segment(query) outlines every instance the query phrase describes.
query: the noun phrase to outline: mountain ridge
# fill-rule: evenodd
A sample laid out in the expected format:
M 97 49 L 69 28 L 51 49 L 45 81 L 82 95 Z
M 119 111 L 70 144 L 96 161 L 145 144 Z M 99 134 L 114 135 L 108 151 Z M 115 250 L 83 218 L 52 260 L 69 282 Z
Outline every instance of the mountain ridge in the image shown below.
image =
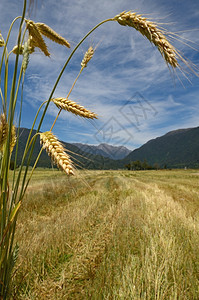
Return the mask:
M 122 159 L 117 160 L 97 154 L 90 153 L 84 151 L 83 147 L 79 148 L 73 144 L 67 143 L 62 141 L 63 146 L 68 150 L 68 154 L 72 157 L 73 162 L 77 165 L 77 168 L 92 169 L 118 169 L 125 168 L 125 165 L 133 161 L 139 160 L 143 162 L 145 160 L 152 166 L 155 164 L 162 168 L 166 167 L 169 168 L 182 168 L 186 167 L 193 168 L 199 168 L 199 127 L 193 127 L 195 128 L 190 128 L 174 130 L 154 139 L 150 140 L 138 148 L 132 151 Z M 30 130 L 26 128 L 20 128 L 19 153 L 17 163 L 19 166 L 24 151 L 27 138 L 29 134 Z M 43 151 L 38 164 L 39 167 L 51 167 L 52 165 L 51 161 L 45 151 Z M 35 149 L 33 153 L 33 157 L 31 161 L 32 166 L 41 148 L 39 140 L 39 136 L 36 139 Z M 32 136 L 37 132 L 34 129 Z M 15 150 L 14 148 L 12 160 L 14 157 Z M 83 144 L 88 148 L 91 146 Z M 104 147 L 103 143 L 100 147 Z M 123 146 L 115 148 L 121 148 Z
M 60 141 L 68 153 L 72 160 L 74 165 L 78 168 L 89 169 L 113 169 L 117 168 L 117 167 L 113 160 L 103 156 L 99 155 L 94 155 L 90 153 L 85 152 L 74 145 L 63 141 Z M 20 165 L 21 161 L 24 151 L 27 139 L 31 130 L 29 129 L 21 127 L 19 133 L 19 143 L 18 148 L 17 165 Z M 50 158 L 44 149 L 41 155 L 37 165 L 37 167 L 48 167 L 46 168 L 52 167 L 52 163 Z M 33 166 L 35 160 L 40 151 L 41 148 L 39 136 L 37 136 L 35 146 L 30 164 L 30 166 Z M 15 147 L 12 154 L 12 160 L 14 160 L 15 153 L 17 148 Z M 35 135 L 36 131 L 34 129 L 31 135 L 31 139 Z M 25 164 L 28 162 L 26 158 Z
M 102 143 L 98 145 L 92 145 L 80 143 L 73 143 L 73 144 L 85 152 L 91 153 L 95 155 L 101 155 L 105 157 L 112 158 L 110 159 L 118 160 L 122 159 L 128 155 L 131 151 L 132 150 L 130 150 L 124 146 L 116 146 L 104 143 Z
M 128 155 L 124 158 L 124 162 L 128 162 L 138 160 L 142 160 L 146 159 L 150 165 L 158 164 L 162 167 L 166 166 L 175 168 L 182 167 L 199 167 L 199 127 L 193 127 L 195 128 L 190 128 L 174 130 L 154 139 L 150 140 L 140 147 L 134 150 Z

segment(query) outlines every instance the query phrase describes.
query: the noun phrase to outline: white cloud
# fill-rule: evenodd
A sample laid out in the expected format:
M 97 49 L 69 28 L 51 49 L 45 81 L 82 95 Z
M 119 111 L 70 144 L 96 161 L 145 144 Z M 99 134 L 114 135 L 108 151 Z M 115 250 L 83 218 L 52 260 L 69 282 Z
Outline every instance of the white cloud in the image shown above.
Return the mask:
M 56 131 L 61 130 L 61 139 L 75 141 L 75 130 L 80 133 L 76 136 L 84 142 L 86 136 L 95 143 L 96 130 L 100 128 L 114 116 L 124 126 L 119 133 L 124 139 L 128 139 L 128 130 L 134 137 L 128 142 L 130 147 L 140 145 L 150 139 L 165 133 L 170 130 L 188 126 L 197 126 L 197 116 L 198 106 L 196 100 L 198 93 L 198 80 L 193 79 L 193 87 L 189 86 L 183 95 L 181 84 L 176 79 L 176 87 L 172 81 L 171 75 L 158 50 L 150 45 L 151 44 L 132 28 L 122 27 L 115 22 L 111 22 L 101 26 L 83 43 L 71 60 L 64 73 L 55 92 L 56 97 L 61 96 L 65 97 L 79 71 L 81 59 L 90 44 L 97 45 L 96 53 L 86 69 L 80 77 L 71 95 L 71 99 L 99 114 L 99 121 L 89 123 L 68 113 L 62 114 L 55 128 Z M 95 25 L 102 20 L 111 17 L 124 10 L 133 10 L 149 14 L 148 18 L 157 19 L 163 18 L 160 22 L 170 22 L 169 28 L 176 31 L 191 28 L 191 19 L 189 14 L 185 15 L 185 11 L 175 11 L 175 3 L 169 0 L 166 6 L 164 1 L 151 0 L 145 1 L 117 0 L 113 1 L 103 0 L 61 0 L 57 2 L 49 0 L 38 2 L 32 13 L 31 18 L 36 21 L 45 22 L 70 41 L 73 49 L 77 42 Z M 25 110 L 29 117 L 31 111 L 34 115 L 37 107 L 48 98 L 56 79 L 71 51 L 59 45 L 55 45 L 52 41 L 47 41 L 48 46 L 51 53 L 51 58 L 44 57 L 39 51 L 31 56 L 26 78 L 25 93 Z M 121 115 L 120 108 L 122 104 L 133 96 L 136 92 L 140 92 L 158 112 L 155 116 L 153 114 L 139 118 L 140 124 L 137 129 L 135 118 L 130 124 L 128 119 Z M 1 30 L 5 35 L 9 23 L 14 16 L 21 14 L 19 1 L 1 0 L 0 9 Z M 57 113 L 57 108 L 50 105 L 48 115 L 49 121 L 42 127 L 46 129 Z M 183 37 L 199 43 L 198 37 L 195 31 L 182 32 Z M 186 45 L 181 44 L 181 50 L 186 51 L 186 55 L 198 59 L 197 52 L 187 49 Z M 10 45 L 16 43 L 16 26 L 12 35 Z M 190 11 L 194 12 L 195 5 L 193 0 L 189 3 Z M 182 7 L 188 7 L 183 0 Z M 198 16 L 195 11 L 195 25 Z M 175 20 L 175 26 L 171 24 Z M 194 92 L 190 92 L 194 86 Z M 25 123 L 28 124 L 28 117 Z

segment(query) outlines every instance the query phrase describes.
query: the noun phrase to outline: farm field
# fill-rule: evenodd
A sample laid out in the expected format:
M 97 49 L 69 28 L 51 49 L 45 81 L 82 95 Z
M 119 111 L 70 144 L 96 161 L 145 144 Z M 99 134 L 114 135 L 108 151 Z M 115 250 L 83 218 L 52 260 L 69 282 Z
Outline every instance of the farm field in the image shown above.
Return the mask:
M 68 177 L 59 171 L 38 169 L 34 175 L 20 211 L 16 234 L 16 239 L 19 245 L 19 256 L 14 277 L 13 294 L 13 299 L 118 299 L 195 300 L 199 299 L 199 170 L 122 171 L 79 171 L 76 177 Z

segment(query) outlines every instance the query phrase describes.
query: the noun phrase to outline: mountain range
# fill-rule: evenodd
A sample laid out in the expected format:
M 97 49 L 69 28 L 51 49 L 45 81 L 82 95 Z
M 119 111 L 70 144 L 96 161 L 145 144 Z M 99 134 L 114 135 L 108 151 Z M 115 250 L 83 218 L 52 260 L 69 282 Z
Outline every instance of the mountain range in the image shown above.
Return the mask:
M 72 144 L 76 146 L 80 149 L 85 152 L 94 154 L 95 155 L 99 155 L 110 158 L 116 160 L 122 159 L 128 155 L 128 154 L 132 151 L 123 146 L 115 146 L 104 143 L 99 144 L 98 146 L 85 144 L 77 143 Z
M 164 135 L 155 139 L 149 141 L 139 148 L 134 150 L 128 155 L 123 159 L 127 164 L 131 161 L 139 160 L 143 161 L 145 158 L 150 165 L 158 164 L 161 168 L 162 167 L 166 166 L 170 168 L 180 168 L 184 167 L 197 168 L 199 167 L 199 127 L 192 128 L 182 129 L 171 131 Z
M 117 165 L 114 160 L 108 158 L 101 155 L 95 155 L 91 153 L 85 152 L 83 150 L 72 144 L 61 141 L 61 142 L 73 161 L 75 166 L 79 168 L 92 169 L 117 169 Z M 17 165 L 21 165 L 20 164 L 24 151 L 25 147 L 30 131 L 29 129 L 25 128 L 20 128 L 19 135 L 19 142 L 17 160 Z M 38 162 L 37 167 L 46 167 L 48 168 L 52 166 L 51 160 L 45 151 L 43 151 Z M 41 148 L 40 143 L 39 136 L 37 136 L 35 146 L 30 163 L 32 167 L 39 153 Z M 12 161 L 14 159 L 16 148 L 15 146 L 12 156 Z M 31 138 L 36 134 L 36 130 L 32 130 Z M 26 159 L 25 164 L 28 163 Z
M 70 156 L 71 156 L 74 163 L 78 168 L 93 169 L 119 169 L 124 168 L 125 164 L 138 160 L 142 161 L 146 160 L 152 166 L 155 164 L 162 168 L 164 167 L 171 168 L 182 168 L 186 167 L 191 168 L 199 168 L 199 127 L 182 129 L 171 131 L 164 135 L 151 140 L 146 143 L 137 149 L 131 151 L 125 147 L 121 146 L 117 147 L 112 145 L 102 144 L 98 146 L 94 146 L 77 143 L 78 144 L 73 144 L 62 142 L 63 145 Z M 29 134 L 30 130 L 26 128 L 20 128 L 19 146 L 17 163 L 19 165 L 24 151 L 27 138 Z M 51 167 L 52 163 L 45 151 L 43 151 L 38 164 L 39 167 Z M 32 166 L 41 148 L 39 140 L 37 136 L 35 147 L 30 165 Z M 37 132 L 33 129 L 32 137 Z M 13 158 L 14 160 L 15 149 L 13 150 Z

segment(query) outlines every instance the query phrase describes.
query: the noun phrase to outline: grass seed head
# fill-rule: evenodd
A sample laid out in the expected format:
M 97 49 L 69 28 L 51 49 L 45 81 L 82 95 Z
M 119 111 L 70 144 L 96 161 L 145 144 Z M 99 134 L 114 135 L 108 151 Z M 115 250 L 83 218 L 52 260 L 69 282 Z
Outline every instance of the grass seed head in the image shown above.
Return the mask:
M 24 72 L 26 71 L 29 61 L 30 50 L 29 49 L 29 41 L 27 41 L 24 43 L 23 56 L 22 67 Z
M 177 59 L 178 55 L 177 51 L 170 43 L 164 33 L 162 29 L 158 28 L 158 26 L 156 23 L 152 22 L 134 12 L 125 12 L 125 11 L 114 17 L 114 20 L 118 22 L 120 25 L 133 27 L 149 40 L 152 43 L 156 46 L 165 60 L 168 64 L 175 68 L 179 66 Z
M 5 143 L 8 136 L 8 125 L 5 114 L 4 113 L 0 115 L 0 152 L 1 150 L 2 152 L 3 146 Z
M 64 147 L 62 145 L 54 135 L 51 131 L 47 131 L 49 132 L 40 133 L 40 142 L 46 150 L 48 154 L 51 158 L 54 163 L 57 164 L 58 168 L 60 168 L 68 175 L 74 175 L 74 169 L 71 161 L 69 156 L 65 151 Z
M 66 39 L 61 36 L 51 28 L 47 25 L 43 23 L 35 23 L 35 24 L 40 32 L 40 33 L 53 41 L 57 43 L 65 46 L 69 48 L 70 48 L 70 44 Z
M 17 44 L 16 46 L 13 47 L 12 52 L 13 53 L 17 55 L 17 54 L 22 55 L 24 50 L 24 45 L 20 45 L 19 48 Z
M 53 101 L 56 106 L 60 109 L 66 110 L 80 116 L 84 118 L 87 118 L 92 119 L 97 118 L 97 115 L 89 110 L 88 110 L 82 106 L 81 106 L 75 102 L 70 100 L 66 98 L 61 98 L 62 97 L 58 98 L 54 98 L 50 100 Z
M 3 47 L 5 45 L 4 41 L 0 38 L 0 47 Z
M 0 32 L 0 47 L 2 47 L 6 44 L 5 43 L 2 36 L 1 31 Z
M 81 63 L 81 67 L 83 68 L 87 67 L 88 62 L 90 61 L 94 54 L 94 50 L 95 51 L 91 45 L 85 54 L 83 59 Z
M 28 46 L 28 50 L 31 55 L 33 52 L 35 52 L 36 43 L 35 45 L 34 40 L 32 37 L 33 36 L 29 36 L 27 43 L 29 44 L 27 44 Z
M 45 55 L 49 57 L 50 55 L 50 53 L 49 53 L 45 42 L 38 28 L 34 22 L 30 20 L 26 20 L 27 28 L 29 32 L 29 34 L 35 47 L 41 48 L 40 49 Z
M 16 143 L 16 128 L 13 124 L 11 132 L 10 150 L 10 152 L 11 154 L 13 150 Z

